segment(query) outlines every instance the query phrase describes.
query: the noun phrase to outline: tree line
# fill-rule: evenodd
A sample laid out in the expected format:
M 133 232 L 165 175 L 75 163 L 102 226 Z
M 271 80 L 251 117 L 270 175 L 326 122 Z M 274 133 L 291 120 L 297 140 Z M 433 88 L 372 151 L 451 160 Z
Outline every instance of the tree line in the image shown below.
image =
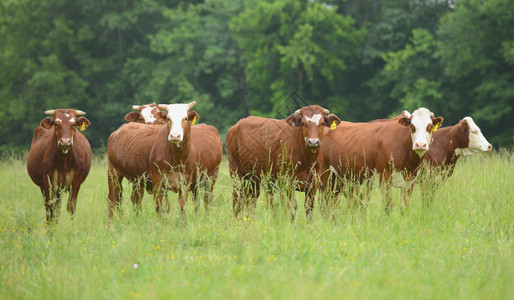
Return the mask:
M 491 142 L 498 145 L 512 143 L 514 134 L 513 102 L 514 94 L 514 0 L 282 0 L 271 1 L 251 0 L 216 0 L 194 1 L 162 0 L 23 0 L 1 0 L 0 8 L 0 148 L 28 148 L 35 128 L 44 117 L 43 110 L 59 108 L 76 108 L 86 112 L 91 125 L 85 132 L 93 147 L 104 148 L 109 134 L 120 126 L 133 104 L 160 103 L 179 103 L 196 100 L 200 121 L 216 126 L 222 135 L 241 118 L 251 115 L 279 117 L 283 104 L 293 95 L 306 103 L 322 105 L 346 121 L 364 121 L 393 116 L 405 109 L 412 111 L 422 105 L 445 117 L 445 125 L 452 125 L 465 116 L 472 116 Z

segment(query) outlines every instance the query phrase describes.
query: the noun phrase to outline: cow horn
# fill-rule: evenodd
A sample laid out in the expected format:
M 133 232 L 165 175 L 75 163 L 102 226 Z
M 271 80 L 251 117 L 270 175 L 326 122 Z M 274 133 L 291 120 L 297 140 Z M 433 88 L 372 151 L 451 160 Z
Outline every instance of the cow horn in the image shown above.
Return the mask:
M 168 105 L 164 104 L 158 104 L 158 107 L 161 109 L 167 109 L 168 107 Z
M 77 116 L 84 115 L 86 115 L 86 113 L 80 110 L 75 110 Z
M 188 109 L 190 109 L 196 106 L 197 102 L 195 101 L 192 102 L 188 104 Z
M 49 115 L 53 115 L 55 112 L 55 110 L 47 110 L 43 113 Z
M 324 109 L 325 115 L 328 115 L 330 112 L 328 109 Z
M 295 115 L 299 115 L 301 113 L 301 109 L 299 109 L 294 112 Z
M 139 110 L 141 106 L 139 105 L 133 105 L 132 108 L 134 110 Z

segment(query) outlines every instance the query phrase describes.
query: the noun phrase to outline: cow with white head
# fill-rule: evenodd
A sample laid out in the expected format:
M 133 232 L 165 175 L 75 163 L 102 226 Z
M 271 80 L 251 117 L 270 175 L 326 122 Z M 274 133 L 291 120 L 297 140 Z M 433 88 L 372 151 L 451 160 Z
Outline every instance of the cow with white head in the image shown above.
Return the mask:
M 140 184 L 133 195 L 132 200 L 140 211 L 144 187 L 154 194 L 157 212 L 161 211 L 163 204 L 165 211 L 170 210 L 165 196 L 169 189 L 179 193 L 181 213 L 184 211 L 184 204 L 190 189 L 196 205 L 196 188 L 208 181 L 210 190 L 204 193 L 204 203 L 206 208 L 212 196 L 212 191 L 217 175 L 222 156 L 222 143 L 217 130 L 212 126 L 204 124 L 192 126 L 199 117 L 197 113 L 189 110 L 196 105 L 196 100 L 188 104 L 161 104 L 154 106 L 165 121 L 166 125 L 154 126 L 133 122 L 124 124 L 116 131 L 111 134 L 108 143 L 109 186 L 109 219 L 112 219 L 114 210 L 120 205 L 121 187 L 120 183 L 123 177 Z M 147 118 L 143 119 L 148 122 Z
M 165 124 L 166 122 L 166 114 L 164 114 L 157 104 L 153 103 L 152 104 L 138 105 L 133 105 L 132 108 L 134 111 L 126 114 L 125 119 L 130 122 L 136 122 L 143 123 L 148 125 L 152 125 Z
M 205 177 L 209 177 L 211 189 L 206 194 L 212 195 L 212 189 L 217 176 L 222 154 L 222 142 L 217 131 L 213 126 L 202 124 L 191 127 L 199 117 L 198 113 L 190 110 L 196 105 L 196 101 L 186 104 L 158 104 L 159 108 L 166 111 L 167 126 L 163 126 L 160 130 L 151 151 L 149 160 L 151 165 L 150 177 L 154 187 L 154 195 L 156 203 L 156 211 L 159 212 L 164 204 L 166 210 L 170 210 L 166 198 L 166 191 L 171 190 L 179 193 L 179 202 L 180 210 L 183 215 L 188 193 L 191 189 L 193 196 L 193 200 L 196 206 L 196 189 L 199 182 L 203 182 Z M 208 198 L 204 203 L 207 210 Z
M 434 117 L 434 114 L 426 108 L 419 108 L 413 112 L 411 116 L 405 116 L 399 119 L 398 118 L 398 123 L 404 126 L 409 126 L 411 131 L 412 149 L 420 158 L 423 157 L 428 150 L 432 140 L 432 132 L 437 129 L 437 127 L 441 125 L 443 121 L 443 117 Z
M 194 123 L 199 117 L 196 111 L 188 111 L 196 105 L 196 100 L 188 104 L 159 104 L 158 107 L 163 110 L 167 111 L 166 119 L 168 131 L 168 141 L 173 144 L 179 149 L 181 148 L 185 138 L 189 141 L 190 130 L 191 128 L 191 123 Z
M 439 184 L 453 174 L 457 162 L 460 157 L 478 153 L 489 152 L 492 150 L 492 146 L 483 135 L 480 129 L 471 117 L 465 117 L 455 125 L 438 129 L 433 134 L 433 142 L 429 150 L 424 157 L 424 162 L 430 167 L 423 169 L 423 176 L 420 176 L 423 205 L 427 206 L 430 203 Z

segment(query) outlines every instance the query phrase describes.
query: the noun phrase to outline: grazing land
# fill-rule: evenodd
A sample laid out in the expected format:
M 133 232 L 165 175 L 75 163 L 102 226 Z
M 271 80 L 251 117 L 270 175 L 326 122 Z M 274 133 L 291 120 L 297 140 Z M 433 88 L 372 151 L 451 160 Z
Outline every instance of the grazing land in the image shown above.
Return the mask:
M 385 215 L 379 189 L 373 189 L 367 209 L 348 209 L 344 199 L 334 213 L 334 218 L 324 219 L 317 203 L 311 220 L 306 220 L 303 205 L 304 196 L 298 192 L 299 207 L 297 220 L 292 223 L 285 205 L 279 206 L 274 215 L 267 205 L 265 195 L 261 195 L 254 214 L 235 220 L 232 214 L 232 188 L 226 158 L 222 163 L 213 201 L 208 216 L 203 207 L 195 215 L 192 202 L 187 201 L 185 222 L 180 221 L 176 194 L 170 193 L 171 213 L 159 216 L 155 214 L 153 196 L 145 194 L 142 214 L 136 215 L 130 202 L 131 185 L 125 181 L 121 217 L 116 217 L 111 225 L 107 227 L 107 170 L 105 157 L 95 157 L 89 177 L 82 186 L 78 198 L 76 215 L 72 221 L 66 210 L 67 193 L 63 199 L 58 223 L 50 230 L 46 228 L 43 201 L 39 188 L 28 177 L 24 157 L 4 157 L 0 162 L 0 298 L 5 299 L 150 299 L 154 298 L 251 299 L 403 299 L 514 299 L 514 152 L 501 151 L 460 159 L 452 177 L 437 190 L 432 204 L 427 210 L 421 205 L 419 188 L 415 187 L 409 209 L 402 215 L 399 208 L 400 192 L 395 190 L 395 206 L 390 216 Z

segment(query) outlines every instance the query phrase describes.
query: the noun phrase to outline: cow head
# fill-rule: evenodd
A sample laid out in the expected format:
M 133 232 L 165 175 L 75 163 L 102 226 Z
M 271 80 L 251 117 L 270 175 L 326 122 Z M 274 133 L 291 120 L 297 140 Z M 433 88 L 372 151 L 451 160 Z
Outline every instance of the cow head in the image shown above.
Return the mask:
M 167 114 L 166 116 L 167 120 L 168 134 L 168 141 L 174 144 L 178 147 L 180 147 L 183 141 L 185 136 L 189 136 L 191 124 L 195 118 L 198 119 L 199 115 L 194 111 L 188 111 L 196 105 L 196 100 L 188 104 L 159 104 L 158 106 L 160 109 L 167 110 Z
M 83 130 L 89 126 L 90 124 L 89 120 L 82 116 L 86 113 L 80 110 L 68 109 L 58 109 L 54 110 L 48 110 L 44 113 L 52 117 L 47 117 L 41 121 L 41 126 L 46 129 L 54 128 L 54 135 L 57 146 L 57 148 L 61 150 L 63 154 L 67 154 L 69 150 L 73 147 L 74 137 L 76 132 L 75 127 L 76 126 Z
M 464 119 L 460 120 L 459 125 L 460 131 L 463 133 L 460 138 L 464 141 L 457 141 L 457 145 L 467 145 L 467 147 L 461 148 L 457 148 L 455 152 L 457 155 L 461 155 L 465 156 L 480 152 L 488 152 L 492 150 L 492 146 L 486 139 L 481 132 L 480 128 L 477 126 L 471 117 L 465 117 Z
M 317 105 L 312 105 L 301 108 L 296 111 L 286 119 L 286 123 L 294 127 L 301 127 L 302 135 L 305 143 L 305 147 L 313 151 L 317 149 L 321 146 L 321 141 L 323 137 L 324 126 L 331 127 L 334 122 L 337 126 L 341 121 L 336 115 L 332 114 L 326 109 Z
M 154 102 L 153 104 L 139 105 L 133 105 L 132 108 L 134 111 L 129 113 L 125 115 L 125 119 L 130 122 L 138 122 L 151 125 L 160 124 L 166 124 L 166 114 L 162 112 L 162 110 Z
M 443 117 L 438 117 L 436 118 L 432 112 L 425 108 L 420 108 L 413 112 L 411 116 L 405 116 L 398 119 L 398 123 L 404 126 L 410 126 L 412 143 L 412 150 L 416 152 L 419 157 L 423 157 L 425 153 L 429 150 L 429 146 L 431 142 L 432 138 L 432 133 L 435 125 L 440 126 L 444 120 Z

